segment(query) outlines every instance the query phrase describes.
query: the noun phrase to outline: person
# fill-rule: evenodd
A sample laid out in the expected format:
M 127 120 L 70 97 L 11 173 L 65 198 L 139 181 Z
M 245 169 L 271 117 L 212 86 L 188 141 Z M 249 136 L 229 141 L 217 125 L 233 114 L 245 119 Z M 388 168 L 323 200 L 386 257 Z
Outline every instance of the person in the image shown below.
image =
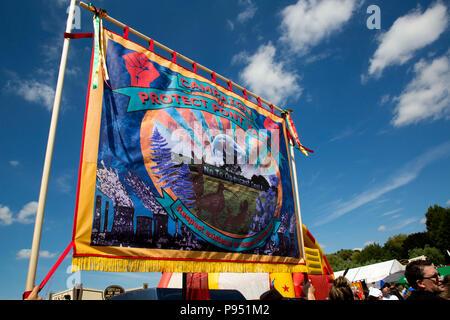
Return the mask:
M 39 286 L 35 286 L 32 291 L 27 298 L 24 299 L 27 300 L 42 300 L 42 297 L 38 296 L 38 295 L 40 288 Z
M 397 296 L 391 294 L 391 288 L 390 290 L 391 285 L 387 282 L 386 283 L 385 282 L 381 288 L 380 287 L 382 294 L 382 300 L 399 300 Z
M 446 275 L 443 280 L 444 289 L 442 293 L 439 295 L 443 298 L 447 300 L 450 300 L 450 274 L 448 275 Z
M 405 276 L 408 283 L 414 290 L 408 298 L 407 300 L 440 300 L 445 301 L 445 299 L 439 296 L 444 290 L 443 281 L 439 274 L 431 262 L 427 260 L 417 260 L 409 263 L 405 269 Z
M 377 288 L 373 287 L 370 287 L 368 295 L 367 300 L 371 301 L 376 300 L 381 300 L 383 299 L 383 295 L 381 291 Z
M 341 276 L 340 276 L 334 280 L 334 283 L 330 289 L 329 294 L 330 301 L 331 300 L 343 300 L 341 301 L 350 300 L 354 300 L 354 297 L 353 292 L 348 281 L 345 277 Z

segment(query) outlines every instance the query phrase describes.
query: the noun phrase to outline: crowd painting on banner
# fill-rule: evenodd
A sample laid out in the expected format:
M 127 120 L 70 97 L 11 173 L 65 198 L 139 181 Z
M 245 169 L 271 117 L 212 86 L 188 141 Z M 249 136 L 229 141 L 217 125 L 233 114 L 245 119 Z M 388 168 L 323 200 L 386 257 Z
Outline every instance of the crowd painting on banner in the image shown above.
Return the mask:
M 101 35 L 108 81 L 103 81 L 104 72 L 97 72 L 99 79 L 95 88 L 89 89 L 74 233 L 74 245 L 73 264 L 85 270 L 126 271 L 145 271 L 211 272 L 291 271 L 304 267 L 300 221 L 296 210 L 288 141 L 284 119 L 227 89 L 137 44 L 102 28 Z M 201 269 L 193 269 L 192 261 Z

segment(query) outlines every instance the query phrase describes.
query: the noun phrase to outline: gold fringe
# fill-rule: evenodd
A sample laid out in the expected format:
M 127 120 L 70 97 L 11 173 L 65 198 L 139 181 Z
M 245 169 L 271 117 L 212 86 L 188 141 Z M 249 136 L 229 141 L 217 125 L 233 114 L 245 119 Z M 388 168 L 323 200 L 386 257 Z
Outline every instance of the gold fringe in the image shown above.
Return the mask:
M 84 256 L 86 257 L 73 257 L 72 262 L 72 272 L 81 271 L 127 272 L 167 272 L 196 273 L 265 273 L 274 272 L 281 273 L 304 272 L 308 272 L 307 266 L 302 264 L 297 265 L 283 264 L 257 263 L 210 262 L 184 261 L 152 260 L 148 259 L 106 258 L 102 257 Z

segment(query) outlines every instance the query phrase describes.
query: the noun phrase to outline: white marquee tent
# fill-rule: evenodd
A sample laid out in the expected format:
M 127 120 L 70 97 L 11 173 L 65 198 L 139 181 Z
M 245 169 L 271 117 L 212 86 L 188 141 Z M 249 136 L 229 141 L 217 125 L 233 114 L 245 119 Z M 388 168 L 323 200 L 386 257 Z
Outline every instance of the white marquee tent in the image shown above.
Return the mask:
M 355 282 L 364 280 L 368 285 L 373 282 L 377 282 L 381 280 L 388 282 L 396 282 L 404 276 L 405 266 L 395 259 L 387 261 L 370 265 L 349 269 L 345 277 L 351 282 Z M 334 272 L 335 279 L 336 278 L 343 275 L 345 270 Z

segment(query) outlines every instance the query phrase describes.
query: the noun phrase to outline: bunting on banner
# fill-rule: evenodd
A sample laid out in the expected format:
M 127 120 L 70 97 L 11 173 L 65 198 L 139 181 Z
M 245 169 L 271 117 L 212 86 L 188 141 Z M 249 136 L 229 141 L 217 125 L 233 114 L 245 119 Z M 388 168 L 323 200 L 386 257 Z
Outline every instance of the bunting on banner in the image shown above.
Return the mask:
M 82 270 L 114 271 L 221 272 L 304 272 L 306 268 L 298 216 L 296 210 L 285 118 L 280 117 L 231 91 L 178 65 L 173 61 L 160 56 L 139 45 L 103 28 L 98 20 L 99 29 L 94 30 L 99 43 L 94 46 L 80 168 L 73 238 L 74 244 L 72 264 Z M 108 73 L 98 71 L 103 57 Z M 109 78 L 108 85 L 104 86 L 107 74 Z

